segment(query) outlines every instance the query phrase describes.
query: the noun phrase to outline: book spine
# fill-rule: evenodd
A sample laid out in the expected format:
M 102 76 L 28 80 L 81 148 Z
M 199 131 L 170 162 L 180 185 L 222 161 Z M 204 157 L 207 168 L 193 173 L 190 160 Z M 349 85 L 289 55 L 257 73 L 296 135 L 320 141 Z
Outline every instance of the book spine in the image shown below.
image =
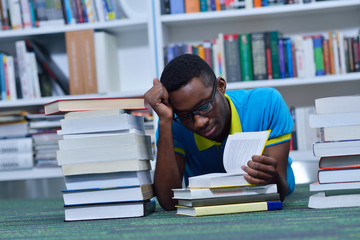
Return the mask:
M 6 154 L 0 154 L 0 170 L 7 170 L 18 169 L 31 168 L 34 166 L 33 161 L 33 156 L 32 152 L 28 152 L 30 153 L 26 153 Z
M 170 13 L 173 14 L 178 14 L 185 13 L 185 8 L 184 1 L 172 0 L 170 0 Z
M 329 51 L 329 42 L 327 38 L 326 40 L 323 36 L 322 40 L 323 38 L 323 51 L 324 67 L 324 73 L 325 75 L 329 75 L 330 73 L 330 68 Z
M 21 0 L 21 11 L 23 24 L 24 28 L 31 28 L 32 26 L 31 16 L 30 11 L 29 4 L 28 0 Z
M 1 18 L 1 29 L 3 30 L 7 30 L 11 28 L 9 21 L 10 16 L 8 14 L 8 5 L 6 0 L 1 0 L 0 2 L 1 6 L 1 10 L 0 14 Z
M 265 38 L 265 33 L 252 33 L 251 36 L 252 55 L 253 65 L 253 74 L 254 80 L 263 80 L 267 79 L 267 70 L 266 59 Z
M 31 92 L 30 94 L 29 90 L 31 87 L 29 77 L 26 70 L 26 61 L 25 63 L 26 55 L 26 49 L 25 42 L 23 41 L 17 41 L 15 44 L 16 49 L 16 53 L 18 65 L 19 76 L 21 84 L 21 88 L 22 96 L 25 99 L 30 99 L 31 97 Z
M 334 75 L 335 73 L 334 57 L 333 46 L 332 32 L 330 31 L 328 31 L 328 40 L 329 54 L 330 70 L 330 74 Z
M 266 57 L 267 75 L 267 79 L 271 80 L 272 78 L 273 80 L 272 65 L 271 50 L 270 33 L 271 32 L 266 32 L 265 35 L 265 43 Z
M 252 57 L 251 48 L 251 43 L 250 34 L 240 34 L 239 39 L 240 49 L 240 53 L 241 73 L 241 80 L 244 81 L 250 81 L 254 80 L 253 75 Z
M 7 70 L 9 82 L 9 90 L 10 100 L 15 100 L 18 98 L 17 95 L 16 85 L 15 72 L 14 60 L 13 56 L 7 56 Z
M 32 139 L 30 138 L 19 138 L 15 139 L 4 139 L 0 140 L 0 155 L 3 154 L 10 154 L 30 152 L 32 151 Z
M 286 54 L 287 72 L 287 77 L 292 78 L 294 77 L 294 72 L 292 60 L 292 43 L 290 38 L 286 38 L 285 41 Z
M 199 0 L 193 1 L 195 0 L 184 0 L 185 13 L 193 13 L 200 12 L 200 2 Z
M 208 11 L 207 0 L 200 0 L 200 11 L 203 12 L 207 12 Z
M 279 79 L 281 78 L 280 71 L 279 49 L 278 45 L 278 41 L 280 33 L 276 31 L 273 31 L 269 33 L 270 37 L 270 45 L 271 57 L 272 75 L 273 79 Z
M 285 60 L 285 55 L 284 44 L 284 40 L 283 38 L 279 38 L 278 43 L 279 53 L 279 57 L 280 73 L 280 78 L 286 78 Z
M 81 63 L 81 56 L 80 37 L 78 32 L 76 31 L 72 31 L 70 32 L 66 32 L 65 34 L 66 46 L 66 50 L 68 59 L 69 73 L 69 80 L 70 94 L 72 95 L 83 94 L 85 93 L 83 81 L 83 74 Z
M 212 61 L 213 63 L 212 58 L 212 49 L 211 42 L 208 41 L 204 41 L 203 46 L 204 46 L 205 60 L 209 65 L 212 69 L 213 66 Z
M 225 61 L 225 62 L 227 74 L 227 81 L 230 82 L 236 82 L 241 81 L 240 59 L 239 52 L 239 39 L 237 34 L 226 34 L 225 33 L 224 38 Z
M 21 19 L 21 11 L 20 0 L 14 0 L 12 1 L 8 1 L 9 5 L 10 17 L 12 29 L 19 29 L 23 28 L 22 22 Z
M 360 72 L 360 56 L 359 37 L 355 37 L 357 38 L 353 38 L 352 43 L 353 56 L 354 68 L 354 72 Z
M 5 90 L 4 88 L 5 95 L 5 99 L 3 100 L 11 100 L 10 98 L 10 94 L 9 79 L 8 70 L 7 57 L 5 54 L 3 57 L 4 79 Z
M 324 67 L 323 52 L 323 46 L 322 41 L 323 43 L 322 36 L 320 35 L 315 35 L 317 36 L 313 36 L 314 55 L 315 65 L 315 70 L 316 68 L 315 74 L 316 76 L 320 76 L 325 75 Z
M 352 55 L 353 51 L 353 42 L 352 44 L 353 39 L 351 38 L 347 38 L 345 42 L 346 42 L 347 48 L 345 51 L 347 51 L 346 54 L 346 56 L 348 60 L 348 72 L 353 72 L 355 71 L 354 68 L 353 53 Z
M 161 13 L 162 15 L 169 14 L 171 13 L 170 6 L 170 0 L 161 0 Z
M 295 59 L 297 72 L 297 76 L 300 78 L 304 78 L 306 76 L 305 69 L 305 62 L 304 64 L 305 59 L 304 52 L 304 48 L 303 37 L 299 35 L 297 35 L 294 37 L 295 55 Z

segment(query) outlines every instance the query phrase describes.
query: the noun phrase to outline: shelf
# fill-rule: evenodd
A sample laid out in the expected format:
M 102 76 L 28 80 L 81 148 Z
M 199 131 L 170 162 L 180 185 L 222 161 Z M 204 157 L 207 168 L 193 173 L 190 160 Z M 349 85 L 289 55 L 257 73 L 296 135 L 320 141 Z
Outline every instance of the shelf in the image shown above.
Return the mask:
M 100 94 L 94 94 L 74 95 L 56 96 L 39 98 L 37 99 L 21 99 L 13 101 L 0 101 L 0 111 L 5 111 L 17 109 L 21 108 L 25 108 L 29 110 L 38 108 L 37 109 L 47 103 L 57 100 L 61 99 L 88 98 L 100 98 L 123 97 L 127 97 L 142 96 L 145 94 L 146 90 L 141 90 L 137 91 L 130 91 L 114 93 Z
M 249 9 L 241 9 L 221 11 L 205 12 L 197 13 L 177 14 L 161 15 L 161 22 L 166 25 L 188 25 L 194 23 L 198 23 L 205 22 L 209 24 L 218 22 L 219 20 L 224 21 L 228 21 L 232 19 L 251 18 L 267 18 L 272 16 L 275 17 L 290 15 L 297 13 L 315 14 L 318 12 L 328 11 L 332 11 L 336 12 L 341 11 L 354 10 L 354 8 L 360 9 L 360 0 L 341 0 L 336 1 L 332 1 L 318 2 L 307 4 L 295 4 L 278 6 L 270 7 L 265 7 Z
M 294 162 L 317 162 L 319 161 L 319 157 L 315 157 L 313 154 L 312 150 L 308 150 L 304 151 L 290 151 L 290 156 Z
M 26 169 L 7 171 L 1 171 L 0 177 L 0 181 L 5 181 L 24 180 L 33 179 L 52 178 L 56 178 L 63 177 L 63 175 L 60 167 L 53 167 L 51 168 L 38 168 Z
M 337 82 L 356 81 L 360 81 L 360 73 L 351 73 L 336 75 L 316 76 L 313 78 L 291 78 L 283 79 L 263 80 L 243 82 L 233 82 L 227 84 L 227 90 L 244 89 L 254 88 L 261 87 L 283 87 L 292 86 L 305 85 L 320 84 Z
M 86 23 L 66 25 L 56 26 L 46 26 L 39 28 L 35 28 L 12 30 L 8 30 L 0 31 L 0 38 L 3 39 L 21 37 L 41 35 L 57 34 L 63 33 L 68 31 L 83 30 L 89 29 L 100 30 L 106 30 L 113 33 L 123 32 L 137 30 L 147 30 L 147 18 L 146 18 L 131 19 L 127 19 L 115 20 L 106 22 Z

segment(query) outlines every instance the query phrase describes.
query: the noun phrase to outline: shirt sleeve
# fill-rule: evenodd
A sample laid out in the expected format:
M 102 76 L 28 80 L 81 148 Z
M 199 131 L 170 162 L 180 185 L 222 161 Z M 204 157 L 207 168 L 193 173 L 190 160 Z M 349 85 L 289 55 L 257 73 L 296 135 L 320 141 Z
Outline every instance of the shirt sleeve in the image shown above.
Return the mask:
M 173 122 L 172 130 L 173 138 L 174 150 L 175 152 L 184 156 L 185 156 L 185 148 L 183 144 L 181 143 L 182 137 L 183 139 L 181 132 L 181 128 L 180 124 L 174 121 Z M 157 128 L 156 133 L 156 143 L 158 142 L 159 128 Z

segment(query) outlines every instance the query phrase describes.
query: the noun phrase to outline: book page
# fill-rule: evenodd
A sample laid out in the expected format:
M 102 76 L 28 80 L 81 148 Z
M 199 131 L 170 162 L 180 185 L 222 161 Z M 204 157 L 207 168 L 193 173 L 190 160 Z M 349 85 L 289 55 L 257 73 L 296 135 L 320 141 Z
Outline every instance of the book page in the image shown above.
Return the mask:
M 270 129 L 269 131 L 255 132 L 242 132 L 233 134 L 228 136 L 227 142 L 224 151 L 223 162 L 225 170 L 229 173 L 245 173 L 241 168 L 242 165 L 246 165 L 247 161 L 251 160 L 253 155 L 261 155 L 264 149 L 267 140 L 270 133 Z

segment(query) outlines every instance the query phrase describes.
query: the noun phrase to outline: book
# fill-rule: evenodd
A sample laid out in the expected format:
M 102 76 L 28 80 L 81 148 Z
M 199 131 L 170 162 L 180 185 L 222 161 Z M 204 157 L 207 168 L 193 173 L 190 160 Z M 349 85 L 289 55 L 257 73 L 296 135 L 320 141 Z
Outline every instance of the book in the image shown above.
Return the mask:
M 320 140 L 320 136 L 319 129 L 310 128 L 309 123 L 309 115 L 313 115 L 315 112 L 315 108 L 312 106 L 306 106 L 304 107 L 296 107 L 295 110 L 295 114 L 296 122 L 295 120 L 296 134 L 297 146 L 297 150 L 307 150 L 311 149 L 312 144 L 315 142 Z
M 253 74 L 254 80 L 264 80 L 268 78 L 267 73 L 266 54 L 265 39 L 265 35 L 264 31 L 259 33 L 251 33 L 251 44 L 253 67 Z
M 142 185 L 139 185 L 109 188 L 88 189 L 74 190 L 66 190 L 62 191 L 64 203 L 66 205 L 72 205 L 89 204 L 114 202 L 137 201 L 141 201 L 149 199 L 154 197 L 153 188 L 152 184 L 146 184 Z
M 324 61 L 323 54 L 323 39 L 322 35 L 314 35 L 313 38 L 314 56 L 316 73 L 315 71 L 315 75 L 317 76 L 320 76 L 325 75 Z
M 169 0 L 170 12 L 172 14 L 178 14 L 185 13 L 185 8 L 184 1 L 173 0 Z
M 321 140 L 324 141 L 336 141 L 351 140 L 355 140 L 360 139 L 360 124 L 356 124 L 358 125 L 335 126 L 327 127 L 320 128 Z
M 21 137 L 25 137 L 29 134 L 28 127 L 26 120 L 20 120 L 22 121 L 10 122 L 0 123 L 0 138 L 6 138 Z
M 76 118 L 64 119 L 60 120 L 61 128 L 57 133 L 60 135 L 90 133 L 105 132 L 123 130 L 131 129 L 144 130 L 144 117 L 140 116 L 136 116 L 129 114 L 123 113 L 125 114 L 104 116 L 88 117 L 85 122 L 82 118 Z
M 33 152 L 31 151 L 27 151 L 29 152 L 13 153 L 1 153 L 0 156 L 0 170 L 10 170 L 23 169 L 32 168 L 34 165 L 33 156 Z
M 346 155 L 342 156 L 334 156 L 324 157 L 320 158 L 319 163 L 319 168 L 322 169 L 336 169 L 351 168 L 355 168 L 360 167 L 360 155 Z
M 94 34 L 95 60 L 96 62 L 97 86 L 98 93 L 120 92 L 120 81 L 119 77 L 120 75 L 119 70 L 119 66 L 117 40 L 116 36 L 106 32 L 102 31 L 95 31 Z
M 358 112 L 351 112 L 339 113 L 319 114 L 315 114 L 309 115 L 309 123 L 310 127 L 315 128 L 338 126 L 355 125 L 360 124 L 360 111 Z
M 342 96 L 328 97 L 315 99 L 315 102 L 316 114 L 326 114 L 335 113 L 356 112 L 360 112 L 360 95 L 349 95 L 347 96 Z
M 82 220 L 105 219 L 121 218 L 136 217 L 140 217 L 145 216 L 149 214 L 155 210 L 156 204 L 154 200 L 148 201 L 141 201 L 125 202 L 111 203 L 107 203 L 92 205 L 93 204 L 70 206 L 65 206 L 65 221 L 78 221 Z
M 24 137 L 26 138 L 16 138 L 4 139 L 0 139 L 0 156 L 1 154 L 5 154 L 14 153 L 12 154 L 27 152 L 32 152 L 33 148 L 32 147 L 32 139 L 28 137 Z
M 126 110 L 145 109 L 144 101 L 143 97 L 121 97 L 117 98 L 100 98 L 66 99 L 62 99 L 50 102 L 44 105 L 45 115 L 58 114 L 63 114 L 67 112 L 81 111 L 94 110 L 102 110 L 116 108 L 120 108 Z
M 111 108 L 113 109 L 98 110 L 84 111 L 72 112 L 68 112 L 63 115 L 64 119 L 77 118 L 83 118 L 101 116 L 111 116 L 125 113 L 126 112 L 122 109 L 116 108 Z M 51 116 L 55 117 L 60 115 L 50 115 L 47 117 Z
M 310 191 L 314 192 L 315 191 L 323 191 L 340 190 L 345 190 L 360 189 L 360 182 L 351 182 L 337 183 L 333 183 L 321 184 L 318 182 L 313 182 L 315 183 L 311 183 L 309 186 Z
M 360 140 L 346 140 L 348 141 L 344 141 L 322 142 L 315 142 L 313 145 L 313 152 L 316 157 L 326 157 L 333 156 L 354 155 L 360 155 Z
M 66 176 L 64 178 L 66 189 L 69 190 L 87 189 L 96 188 L 105 188 L 122 187 L 140 185 L 148 184 L 152 184 L 151 178 L 149 169 L 142 171 L 127 171 L 106 173 L 94 174 L 86 174 Z
M 136 171 L 151 170 L 151 165 L 149 160 L 144 160 L 135 159 L 131 160 L 112 161 L 102 162 L 80 163 L 69 164 L 61 166 L 62 170 L 64 176 L 78 175 L 85 174 L 95 174 L 115 172 L 126 171 Z
M 282 209 L 282 201 L 271 201 L 267 202 L 258 202 L 242 203 L 236 204 L 214 205 L 210 206 L 192 207 L 193 208 L 181 206 L 177 206 L 177 214 L 183 215 L 194 216 L 203 216 L 223 214 L 239 213 L 246 212 L 265 211 Z
M 272 78 L 275 79 L 279 79 L 281 78 L 280 73 L 279 51 L 278 40 L 281 36 L 282 38 L 282 33 L 281 33 L 277 31 L 271 31 L 270 33 L 269 31 L 270 44 L 271 60 L 272 74 Z
M 238 34 L 224 34 L 224 41 L 225 63 L 226 67 L 227 79 L 226 77 L 227 82 L 237 82 L 241 81 L 240 59 L 239 50 L 239 38 Z
M 318 170 L 318 180 L 320 184 L 328 183 L 347 182 L 351 182 L 360 181 L 360 168 L 347 168 L 345 169 L 322 170 Z
M 242 165 L 246 165 L 247 161 L 249 161 L 253 155 L 261 155 L 264 149 L 267 140 L 270 133 L 270 131 L 263 131 L 259 132 L 245 132 L 237 133 L 228 136 L 227 142 L 225 146 L 223 158 L 223 163 L 226 173 L 212 173 L 191 177 L 189 179 L 189 188 L 209 188 L 229 186 L 246 186 L 250 185 L 244 178 L 244 172 L 241 168 Z
M 240 34 L 239 37 L 240 60 L 241 68 L 241 80 L 244 81 L 249 81 L 253 80 L 253 69 L 252 62 L 251 47 L 251 43 L 250 34 Z
M 113 135 L 85 138 L 63 139 L 58 141 L 59 149 L 62 150 L 83 149 L 95 147 L 112 147 L 110 146 L 118 147 L 122 147 L 132 145 L 151 145 L 151 137 L 147 135 L 132 133 L 127 134 Z
M 173 189 L 174 199 L 189 199 L 187 200 L 197 199 L 214 198 L 223 197 L 238 196 L 249 195 L 266 194 L 277 193 L 277 184 L 268 184 L 270 185 L 258 186 L 239 186 L 235 187 L 213 188 L 189 188 Z
M 200 12 L 200 1 L 188 0 L 184 0 L 185 12 L 186 13 L 191 13 Z
M 319 192 L 309 197 L 309 201 L 308 206 L 310 208 L 320 209 L 327 208 L 350 207 L 359 207 L 360 205 L 360 194 L 351 194 L 343 195 L 331 196 L 327 196 L 326 197 L 325 192 Z
M 278 193 L 269 193 L 265 194 L 247 195 L 235 196 L 223 197 L 219 197 L 200 199 L 178 199 L 178 206 L 195 207 L 206 206 L 217 205 L 232 204 L 245 203 L 254 202 L 275 201 L 279 201 L 280 197 Z

